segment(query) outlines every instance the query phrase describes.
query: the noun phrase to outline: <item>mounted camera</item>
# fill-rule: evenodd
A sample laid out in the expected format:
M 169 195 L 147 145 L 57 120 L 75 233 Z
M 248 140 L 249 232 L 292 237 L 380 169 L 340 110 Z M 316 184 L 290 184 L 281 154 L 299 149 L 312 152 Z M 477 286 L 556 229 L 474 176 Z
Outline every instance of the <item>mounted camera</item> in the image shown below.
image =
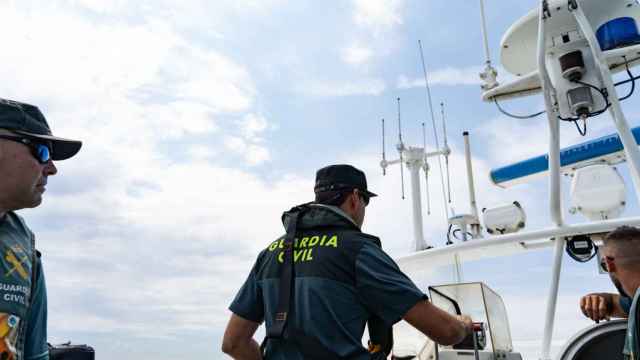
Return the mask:
M 568 80 L 573 82 L 581 80 L 585 72 L 586 72 L 584 60 L 581 50 L 576 50 L 561 56 L 559 60 L 563 77 Z
M 572 206 L 568 211 L 573 214 L 579 212 L 588 219 L 593 221 L 610 219 L 618 217 L 624 210 L 626 206 L 626 190 L 625 183 L 615 167 L 605 164 L 593 164 L 576 169 L 572 175 L 571 194 L 571 200 Z
M 518 232 L 525 227 L 526 221 L 526 215 L 522 207 L 519 202 L 515 201 L 513 203 L 495 207 L 482 209 L 484 225 L 489 234 L 506 234 Z

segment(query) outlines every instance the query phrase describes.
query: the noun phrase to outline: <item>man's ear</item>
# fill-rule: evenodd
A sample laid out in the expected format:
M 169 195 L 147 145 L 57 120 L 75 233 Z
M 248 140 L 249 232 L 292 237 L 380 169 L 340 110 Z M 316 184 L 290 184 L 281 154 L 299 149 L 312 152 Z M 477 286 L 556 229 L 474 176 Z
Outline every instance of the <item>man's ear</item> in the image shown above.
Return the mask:
M 616 272 L 617 270 L 617 266 L 613 260 L 614 259 L 608 258 L 610 257 L 605 257 L 606 265 L 607 263 L 607 268 L 609 272 Z

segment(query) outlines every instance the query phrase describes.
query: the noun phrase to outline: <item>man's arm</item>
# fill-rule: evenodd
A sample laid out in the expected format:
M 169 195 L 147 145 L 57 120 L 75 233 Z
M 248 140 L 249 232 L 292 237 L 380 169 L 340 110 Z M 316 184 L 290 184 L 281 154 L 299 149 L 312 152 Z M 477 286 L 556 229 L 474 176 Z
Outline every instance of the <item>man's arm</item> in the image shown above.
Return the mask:
M 471 328 L 471 320 L 466 317 L 459 319 L 438 308 L 426 300 L 426 295 L 400 270 L 395 262 L 384 252 L 372 244 L 367 244 L 361 249 L 356 261 L 356 277 L 357 289 L 364 304 L 389 325 L 404 319 L 417 329 L 437 342 L 444 345 L 453 344 L 461 342 L 466 334 L 466 328 Z
M 403 319 L 421 332 L 439 344 L 446 345 L 453 345 L 462 342 L 467 334 L 471 331 L 472 327 L 471 319 L 465 316 L 457 318 L 442 310 L 432 304 L 428 301 L 420 301 L 408 311 Z
M 611 317 L 622 318 L 627 318 L 628 316 L 627 312 L 620 306 L 620 295 L 609 293 L 593 293 L 585 296 L 580 299 L 580 307 L 583 314 L 587 317 L 595 321 L 607 319 Z
M 234 314 L 232 314 L 224 334 L 222 347 L 222 351 L 237 360 L 262 360 L 262 356 L 260 352 L 260 348 L 258 344 L 253 338 L 253 336 L 260 324 L 243 318 Z

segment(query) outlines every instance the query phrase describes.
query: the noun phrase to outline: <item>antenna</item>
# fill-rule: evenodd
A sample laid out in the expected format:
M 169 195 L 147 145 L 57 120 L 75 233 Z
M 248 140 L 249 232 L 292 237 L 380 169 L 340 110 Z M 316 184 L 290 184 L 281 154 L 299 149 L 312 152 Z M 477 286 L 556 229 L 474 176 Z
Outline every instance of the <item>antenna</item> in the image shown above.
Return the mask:
M 447 187 L 448 203 L 451 204 L 451 190 L 450 179 L 449 162 L 449 158 L 450 150 L 448 146 L 445 115 L 444 106 L 444 102 L 440 102 L 443 127 L 444 141 L 445 161 L 446 173 L 447 183 Z
M 420 40 L 418 40 L 422 64 L 423 72 L 424 74 L 427 99 L 430 112 L 432 125 L 435 141 L 436 148 L 440 151 L 440 149 L 433 108 L 431 95 L 428 78 L 428 74 L 426 68 L 423 51 L 422 45 Z M 440 156 L 438 156 L 438 162 L 440 173 L 442 194 L 443 194 L 445 212 L 445 216 L 447 223 L 449 220 L 449 211 L 446 205 L 446 200 L 447 200 L 445 187 L 444 183 L 442 161 Z
M 422 122 L 423 146 L 424 154 L 425 154 L 424 158 L 424 162 L 425 182 L 425 188 L 427 203 L 427 215 L 431 214 L 430 200 L 429 187 L 429 182 L 428 175 L 429 169 L 428 158 L 426 155 L 426 129 L 425 124 L 426 123 Z
M 402 197 L 403 201 L 405 199 L 404 186 L 403 156 L 404 146 L 402 139 L 401 116 L 400 99 L 398 96 L 397 100 L 398 108 L 398 126 L 399 142 L 397 146 L 400 156 L 401 181 Z
M 485 66 L 484 72 L 480 73 L 480 77 L 485 83 L 480 87 L 486 91 L 494 88 L 498 86 L 497 78 L 498 74 L 495 68 L 493 68 L 490 55 L 486 22 L 486 18 L 484 4 L 484 0 L 480 0 L 480 5 L 481 19 L 483 39 L 484 44 L 485 58 Z
M 386 157 L 386 153 L 385 148 L 386 150 L 385 141 L 385 121 L 383 117 L 382 122 L 382 160 L 381 164 L 382 166 L 383 176 L 387 175 L 386 174 L 386 168 L 387 164 Z

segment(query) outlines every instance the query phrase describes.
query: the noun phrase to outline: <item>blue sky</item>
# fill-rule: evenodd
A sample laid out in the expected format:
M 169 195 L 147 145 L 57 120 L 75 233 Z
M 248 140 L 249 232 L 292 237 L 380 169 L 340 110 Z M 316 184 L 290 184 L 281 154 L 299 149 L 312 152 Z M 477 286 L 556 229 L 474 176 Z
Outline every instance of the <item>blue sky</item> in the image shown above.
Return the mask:
M 280 234 L 279 214 L 294 204 L 311 200 L 315 169 L 331 163 L 349 162 L 367 171 L 371 188 L 381 196 L 370 205 L 363 230 L 381 236 L 385 247 L 394 257 L 408 253 L 412 242 L 410 202 L 400 200 L 399 170 L 393 167 L 385 178 L 380 172 L 380 118 L 388 119 L 388 153 L 393 154 L 397 97 L 402 97 L 404 136 L 407 143 L 422 144 L 420 124 L 427 115 L 417 41 L 422 40 L 435 103 L 446 102 L 451 157 L 454 206 L 457 212 L 467 211 L 461 132 L 470 130 L 479 200 L 481 208 L 519 199 L 528 211 L 530 229 L 548 225 L 545 179 L 503 191 L 488 184 L 489 169 L 546 152 L 546 119 L 520 121 L 502 117 L 493 105 L 481 102 L 478 76 L 483 59 L 477 2 L 383 0 L 303 1 L 266 0 L 236 1 L 124 1 L 72 0 L 3 2 L 0 6 L 0 22 L 5 50 L 0 61 L 0 96 L 36 104 L 46 113 L 55 134 L 85 141 L 79 156 L 58 164 L 59 174 L 51 179 L 42 207 L 21 212 L 36 233 L 43 254 L 49 289 L 50 340 L 89 343 L 98 349 L 98 359 L 154 359 L 224 358 L 219 349 L 230 302 L 246 276 L 259 250 Z M 546 250 L 512 258 L 481 261 L 464 266 L 465 280 L 482 280 L 503 295 L 509 311 L 514 342 L 533 359 L 540 338 L 552 253 Z M 613 290 L 606 277 L 596 275 L 595 265 L 565 262 L 554 345 L 560 344 L 587 323 L 576 308 L 579 296 L 588 291 Z M 486 1 L 493 58 L 498 59 L 499 40 L 509 25 L 536 5 L 537 1 Z M 444 245 L 445 225 L 436 171 L 431 187 L 433 215 L 425 219 L 425 235 L 435 245 Z M 543 107 L 541 98 L 531 98 L 504 105 L 515 112 L 528 113 Z M 613 132 L 608 115 L 589 121 L 589 138 Z M 638 102 L 634 97 L 623 105 L 632 124 L 637 126 Z M 565 146 L 582 140 L 571 125 L 562 126 Z M 442 268 L 428 283 L 449 281 Z M 624 215 L 638 213 L 634 201 Z M 569 222 L 583 221 L 581 217 L 566 215 Z

